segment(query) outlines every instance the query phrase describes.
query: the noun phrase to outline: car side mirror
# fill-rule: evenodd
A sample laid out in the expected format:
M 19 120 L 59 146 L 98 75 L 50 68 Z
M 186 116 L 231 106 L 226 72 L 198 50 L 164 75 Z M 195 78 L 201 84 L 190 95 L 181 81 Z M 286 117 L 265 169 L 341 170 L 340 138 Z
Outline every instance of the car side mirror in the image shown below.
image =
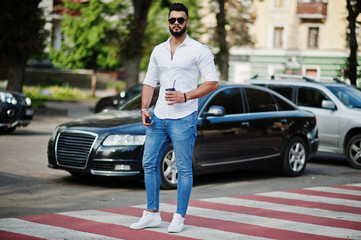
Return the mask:
M 322 103 L 322 108 L 324 108 L 332 110 L 336 110 L 336 106 L 332 101 L 328 100 L 323 100 Z
M 205 113 L 204 116 L 223 116 L 225 115 L 225 111 L 224 107 L 215 105 L 209 108 L 208 112 Z

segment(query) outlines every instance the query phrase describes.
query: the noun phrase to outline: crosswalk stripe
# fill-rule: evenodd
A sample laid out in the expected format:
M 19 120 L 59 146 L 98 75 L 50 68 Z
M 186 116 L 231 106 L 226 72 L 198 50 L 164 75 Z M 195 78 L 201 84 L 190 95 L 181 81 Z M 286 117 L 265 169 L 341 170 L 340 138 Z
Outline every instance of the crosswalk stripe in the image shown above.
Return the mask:
M 349 195 L 353 196 L 357 196 L 359 197 L 354 200 L 358 200 L 361 201 L 361 188 L 360 190 L 348 189 L 341 188 L 323 187 L 316 187 L 312 188 L 306 188 L 306 190 L 316 191 L 321 192 L 333 193 Z
M 361 232 L 345 229 L 339 229 L 324 227 L 328 229 L 323 230 L 318 226 L 302 223 L 296 223 L 289 221 L 268 218 L 230 212 L 227 212 L 211 209 L 202 208 L 190 206 L 187 213 L 186 222 L 187 225 L 207 227 L 208 228 L 214 228 L 226 231 L 230 231 L 253 236 L 268 237 L 278 239 L 312 239 L 316 234 L 318 239 L 341 239 L 345 236 L 352 236 L 349 234 L 361 236 Z M 169 204 L 161 204 L 160 208 L 164 214 L 164 212 L 174 212 L 174 206 Z
M 336 198 L 344 200 L 356 201 L 360 201 L 357 203 L 360 204 L 361 198 L 361 196 L 359 196 L 344 194 L 331 192 L 319 191 L 311 189 L 298 189 L 296 190 L 290 190 L 286 192 L 288 192 L 302 194 L 307 195 L 318 196 L 323 197 Z
M 156 233 L 148 230 L 140 231 L 130 230 L 129 227 L 122 226 L 110 223 L 104 223 L 83 219 L 71 217 L 59 214 L 49 214 L 51 215 L 32 216 L 20 218 L 30 222 L 42 224 L 46 224 L 78 231 L 90 233 L 97 234 L 109 237 L 124 239 L 137 239 L 141 240 L 146 239 L 185 239 L 190 239 L 161 233 Z M 77 239 L 76 237 L 71 239 Z
M 287 192 L 279 192 L 275 191 L 277 192 L 261 193 L 257 194 L 257 195 L 274 197 L 285 198 L 292 200 L 302 200 L 306 201 L 323 203 L 327 204 L 331 204 L 348 206 L 352 207 L 359 208 L 361 207 L 361 202 L 359 201 L 344 199 L 328 197 L 316 195 L 311 195 L 311 192 L 307 192 L 310 194 L 308 195 L 299 193 Z
M 100 222 L 107 223 L 111 223 L 124 226 L 128 226 L 132 223 L 138 221 L 141 214 L 141 209 L 129 208 L 123 208 L 116 210 L 118 209 L 100 210 L 102 211 L 94 210 L 82 211 L 62 213 L 63 214 L 69 216 Z M 186 237 L 200 239 L 236 239 L 259 240 L 266 240 L 270 238 L 251 237 L 251 236 L 222 231 L 214 229 L 191 226 L 187 226 L 183 232 L 177 234 L 177 236 L 181 236 Z M 167 228 L 171 220 L 170 214 L 162 214 L 162 218 L 163 222 L 159 228 L 149 228 L 148 230 L 150 231 L 166 233 L 167 232 Z M 132 215 L 126 215 L 126 213 L 130 214 Z
M 120 239 L 118 238 L 112 238 L 101 235 L 103 234 L 98 235 L 87 232 L 83 232 L 69 229 L 70 228 L 65 228 L 52 225 L 45 223 L 39 224 L 39 222 L 33 222 L 20 219 L 12 218 L 6 218 L 4 219 L 0 219 L 0 230 L 25 235 L 22 239 L 28 239 L 27 235 L 30 236 L 42 239 L 75 239 L 84 240 L 88 239 L 111 240 Z M 49 217 L 50 216 L 46 215 L 45 219 L 47 219 L 45 222 L 49 221 Z
M 271 192 L 266 194 L 247 195 L 239 196 L 235 196 L 232 198 L 245 199 L 259 201 L 273 203 L 283 204 L 292 206 L 308 208 L 313 209 L 320 209 L 332 211 L 348 213 L 355 214 L 361 214 L 361 207 L 355 207 L 345 206 L 341 204 L 332 204 L 324 202 L 311 201 L 307 201 L 302 199 L 298 199 L 297 196 L 288 194 L 283 196 L 278 195 L 274 194 L 276 196 L 272 196 Z M 316 198 L 308 200 L 318 200 Z
M 346 189 L 358 191 L 361 191 L 361 186 L 351 185 L 342 185 L 340 186 L 331 186 L 331 188 L 335 188 Z
M 348 213 L 333 211 L 314 208 L 308 208 L 300 206 L 289 205 L 285 204 L 273 203 L 268 202 L 259 200 L 258 201 L 228 197 L 222 197 L 220 198 L 216 198 L 204 199 L 203 201 L 226 204 L 230 205 L 243 206 L 252 208 L 256 208 L 270 210 L 275 210 L 286 213 L 291 213 L 304 214 L 310 216 L 324 217 L 327 218 L 340 220 L 340 219 L 348 221 L 353 221 L 358 223 L 361 222 L 361 216 L 357 214 Z
M 361 239 L 361 184 L 348 184 L 350 185 L 318 187 L 295 190 L 263 193 L 229 197 L 210 198 L 190 201 L 185 223 L 185 229 L 179 234 L 168 234 L 167 228 L 176 209 L 176 203 L 160 203 L 160 209 L 163 222 L 160 227 L 141 230 L 133 230 L 129 228 L 130 224 L 137 221 L 146 207 L 146 204 L 121 208 L 64 212 L 54 214 L 0 219 L 0 239 L 9 239 L 13 240 L 22 239 L 97 239 L 101 240 L 128 239 L 230 239 L 264 240 L 275 239 L 315 239 L 320 240 L 343 239 Z

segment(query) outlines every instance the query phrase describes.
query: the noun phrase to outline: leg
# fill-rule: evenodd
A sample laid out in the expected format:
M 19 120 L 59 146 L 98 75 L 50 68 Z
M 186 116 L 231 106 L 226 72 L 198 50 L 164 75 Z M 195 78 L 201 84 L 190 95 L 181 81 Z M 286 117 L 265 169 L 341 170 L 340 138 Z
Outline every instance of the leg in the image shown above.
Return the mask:
M 177 213 L 181 215 L 181 216 L 185 216 L 187 210 L 193 182 L 192 162 L 193 154 L 194 143 L 197 135 L 196 130 L 196 112 L 184 118 L 175 120 L 170 120 L 171 124 L 167 125 L 167 129 L 172 141 L 174 149 L 175 154 L 178 173 L 177 200 Z
M 159 199 L 160 181 L 161 181 L 159 165 L 161 157 L 165 148 L 169 141 L 169 137 L 164 128 L 162 120 L 153 115 L 152 119 L 154 124 L 146 129 L 146 137 L 143 158 L 143 162 L 144 176 L 147 198 L 147 211 L 159 211 Z

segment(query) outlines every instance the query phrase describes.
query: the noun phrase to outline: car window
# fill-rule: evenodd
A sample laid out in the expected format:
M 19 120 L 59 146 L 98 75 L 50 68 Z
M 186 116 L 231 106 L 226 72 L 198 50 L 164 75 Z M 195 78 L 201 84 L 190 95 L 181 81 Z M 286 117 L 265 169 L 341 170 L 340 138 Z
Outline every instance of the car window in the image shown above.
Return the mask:
M 136 110 L 140 110 L 141 108 L 141 94 L 139 94 L 128 101 L 118 109 L 120 110 L 131 111 Z M 149 107 L 149 109 L 154 108 L 156 102 L 158 98 L 159 90 L 159 88 L 156 88 L 154 92 L 153 97 L 151 103 Z
M 298 91 L 298 99 L 297 104 L 301 106 L 311 107 L 318 108 L 322 108 L 322 101 L 325 100 L 329 100 L 320 90 L 306 87 L 300 87 Z
M 276 103 L 272 97 L 268 92 L 257 89 L 247 88 L 244 89 L 244 90 L 246 94 L 250 110 L 250 112 L 262 112 L 277 111 L 277 107 Z
M 298 108 L 296 108 L 292 105 L 280 98 L 280 97 L 273 95 L 277 102 L 279 106 L 281 111 L 286 111 L 295 110 Z
M 225 113 L 226 115 L 244 113 L 244 109 L 241 95 L 240 90 L 239 88 L 226 88 L 228 89 L 224 89 L 216 94 L 210 101 L 207 105 L 206 110 L 207 112 L 211 106 L 221 106 L 225 109 Z
M 350 108 L 361 108 L 361 91 L 352 87 L 329 86 L 328 86 L 327 88 L 345 105 Z
M 267 87 L 277 92 L 285 97 L 290 100 L 292 100 L 292 92 L 293 88 L 289 86 L 270 85 Z

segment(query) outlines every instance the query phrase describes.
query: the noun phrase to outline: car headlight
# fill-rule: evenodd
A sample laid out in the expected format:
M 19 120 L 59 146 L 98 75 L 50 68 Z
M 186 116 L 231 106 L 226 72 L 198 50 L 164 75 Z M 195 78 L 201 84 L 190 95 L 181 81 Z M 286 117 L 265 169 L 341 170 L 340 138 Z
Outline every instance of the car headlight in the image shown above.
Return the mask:
M 103 143 L 104 146 L 122 146 L 139 145 L 143 145 L 145 141 L 145 135 L 139 135 L 121 134 L 118 134 L 114 135 L 109 135 L 105 140 Z
M 25 100 L 26 103 L 29 107 L 31 104 L 31 99 L 28 97 L 26 97 Z
M 3 102 L 9 103 L 15 105 L 17 104 L 17 100 L 16 99 L 13 95 L 13 94 L 6 92 L 0 92 L 0 101 Z

